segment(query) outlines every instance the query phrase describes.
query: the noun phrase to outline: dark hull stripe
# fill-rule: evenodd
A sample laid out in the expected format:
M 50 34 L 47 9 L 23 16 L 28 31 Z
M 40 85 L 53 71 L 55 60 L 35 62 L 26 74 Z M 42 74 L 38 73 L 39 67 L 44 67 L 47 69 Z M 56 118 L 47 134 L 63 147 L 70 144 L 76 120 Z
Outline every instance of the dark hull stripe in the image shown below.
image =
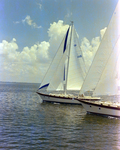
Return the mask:
M 96 114 L 97 115 L 106 116 L 110 116 L 120 118 L 120 116 L 113 115 L 109 114 L 105 114 L 93 112 L 87 111 L 87 113 Z
M 37 94 L 44 96 L 47 96 L 55 98 L 67 99 L 71 99 L 72 101 L 72 98 L 66 97 L 57 96 L 51 95 L 40 93 L 37 92 Z M 74 99 L 75 99 L 75 98 L 74 97 Z M 76 98 L 76 100 L 77 100 L 77 99 Z
M 47 96 L 55 98 L 68 99 L 72 99 L 70 100 L 74 99 L 69 97 L 64 97 L 53 95 L 46 94 L 37 92 L 36 93 L 43 96 Z M 100 99 L 90 99 L 86 98 L 86 99 L 81 97 L 80 100 L 77 98 L 73 98 L 76 100 L 80 101 L 80 102 L 85 100 L 92 101 L 98 101 Z
M 110 109 L 116 110 L 120 110 L 120 107 L 116 107 L 108 105 L 108 106 L 102 104 L 100 105 L 101 104 L 96 104 L 84 101 L 82 101 L 80 100 L 81 103 L 84 103 L 88 105 L 92 105 L 98 107 Z
M 80 103 L 73 103 L 61 102 L 53 101 L 43 100 L 43 102 L 53 103 L 64 104 L 77 105 L 83 105 Z

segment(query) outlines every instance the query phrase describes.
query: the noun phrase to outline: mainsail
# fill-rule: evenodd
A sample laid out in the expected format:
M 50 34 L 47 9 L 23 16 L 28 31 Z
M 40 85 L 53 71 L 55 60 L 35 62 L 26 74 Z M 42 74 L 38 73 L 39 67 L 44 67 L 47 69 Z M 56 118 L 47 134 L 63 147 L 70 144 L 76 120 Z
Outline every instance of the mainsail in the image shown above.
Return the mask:
M 49 68 L 40 86 L 39 90 L 45 89 L 48 91 L 59 91 L 76 90 L 80 90 L 81 86 L 82 85 L 86 75 L 86 69 L 82 52 L 79 45 L 78 36 L 76 32 L 73 24 L 71 24 L 68 29 L 64 38 Z M 44 88 L 45 87 L 47 88 Z
M 117 92 L 117 88 L 116 83 L 117 82 L 116 75 L 115 71 L 119 72 L 120 71 L 116 69 L 119 67 L 116 67 L 118 63 L 119 58 L 120 44 L 120 22 L 119 20 L 120 16 L 120 1 L 119 1 L 114 12 L 110 22 L 105 33 L 100 45 L 96 53 L 91 66 L 89 69 L 88 73 L 82 86 L 80 92 L 80 94 L 83 94 L 88 91 L 94 91 L 93 95 L 102 95 L 107 94 L 109 93 L 114 94 Z M 99 87 L 99 83 L 102 83 L 100 84 L 104 86 L 100 86 Z M 103 80 L 103 79 L 106 80 L 103 84 Z M 106 83 L 107 85 L 107 86 L 105 85 Z M 114 62 L 113 60 L 114 58 Z M 112 83 L 109 83 L 110 82 Z

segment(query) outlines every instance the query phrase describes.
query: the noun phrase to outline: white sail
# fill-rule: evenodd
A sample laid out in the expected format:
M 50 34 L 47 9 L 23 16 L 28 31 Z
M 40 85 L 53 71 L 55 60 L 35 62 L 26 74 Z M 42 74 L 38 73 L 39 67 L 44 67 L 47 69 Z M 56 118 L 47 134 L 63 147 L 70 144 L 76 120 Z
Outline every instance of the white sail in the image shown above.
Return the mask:
M 107 63 L 105 68 L 97 85 L 94 92 L 93 91 L 93 96 L 102 95 L 119 95 L 119 86 L 120 68 L 119 70 L 120 64 L 120 39 L 119 39 L 116 44 Z
M 54 75 L 56 71 L 61 60 L 63 56 L 64 44 L 65 46 L 64 41 L 65 43 L 65 39 L 67 35 L 67 34 L 69 31 L 69 30 L 68 28 L 66 35 L 63 40 L 54 57 L 51 63 L 47 72 L 44 77 L 42 82 L 39 88 L 41 91 L 42 89 L 45 90 L 43 89 L 47 90 L 45 89 L 50 85 L 50 82 Z M 46 88 L 45 88 L 43 87 L 47 87 Z
M 50 81 L 50 85 L 48 86 L 47 91 L 53 91 L 60 90 L 61 91 L 62 90 L 63 92 L 64 88 L 64 81 L 65 83 L 64 78 L 64 68 L 65 64 L 64 66 L 65 62 L 65 61 L 67 57 L 68 47 L 67 49 L 64 53 L 56 70 Z
M 83 55 L 81 50 L 80 49 L 80 48 L 77 35 L 75 30 L 73 25 L 73 30 L 71 40 L 71 48 L 70 52 L 69 65 L 68 71 L 67 84 L 67 90 L 80 90 L 81 86 L 83 83 L 86 73 Z
M 106 31 L 96 54 L 93 60 L 91 67 L 90 67 L 87 75 L 80 91 L 80 94 L 84 94 L 87 91 L 94 91 L 101 77 L 106 65 L 107 65 L 108 62 L 110 57 L 115 49 L 116 45 L 116 42 L 117 44 L 120 37 L 120 24 L 119 20 L 120 16 L 120 1 L 119 1 L 111 19 L 111 20 Z
M 69 90 L 80 90 L 82 84 L 86 74 L 86 69 L 83 56 L 79 45 L 77 33 L 76 32 L 73 25 L 71 25 L 68 29 L 66 35 L 59 48 L 44 78 L 42 83 L 41 84 L 39 89 L 41 90 L 44 89 L 48 91 L 55 91 L 60 90 L 64 91 Z

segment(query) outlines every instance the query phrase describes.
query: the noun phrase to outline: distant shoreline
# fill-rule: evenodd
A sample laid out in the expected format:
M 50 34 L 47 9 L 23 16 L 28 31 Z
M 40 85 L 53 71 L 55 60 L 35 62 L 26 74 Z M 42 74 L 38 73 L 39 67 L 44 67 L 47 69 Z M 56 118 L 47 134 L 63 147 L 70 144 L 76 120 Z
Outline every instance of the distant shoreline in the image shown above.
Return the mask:
M 40 86 L 40 83 L 27 82 L 18 82 L 6 81 L 0 81 L 0 83 L 9 83 L 22 84 L 39 84 Z

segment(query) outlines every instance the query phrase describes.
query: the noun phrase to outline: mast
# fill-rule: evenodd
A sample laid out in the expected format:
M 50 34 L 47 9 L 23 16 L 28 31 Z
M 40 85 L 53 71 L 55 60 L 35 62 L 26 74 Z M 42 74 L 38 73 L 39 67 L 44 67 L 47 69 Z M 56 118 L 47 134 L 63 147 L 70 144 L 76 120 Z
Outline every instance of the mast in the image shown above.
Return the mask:
M 68 54 L 68 60 L 67 67 L 66 78 L 64 86 L 64 94 L 66 94 L 67 88 L 67 83 L 68 73 L 69 65 L 70 51 L 71 47 L 72 33 L 73 25 L 73 21 L 71 21 L 71 26 L 70 24 L 71 28 L 71 32 L 70 35 L 71 33 L 70 38 L 70 44 Z

